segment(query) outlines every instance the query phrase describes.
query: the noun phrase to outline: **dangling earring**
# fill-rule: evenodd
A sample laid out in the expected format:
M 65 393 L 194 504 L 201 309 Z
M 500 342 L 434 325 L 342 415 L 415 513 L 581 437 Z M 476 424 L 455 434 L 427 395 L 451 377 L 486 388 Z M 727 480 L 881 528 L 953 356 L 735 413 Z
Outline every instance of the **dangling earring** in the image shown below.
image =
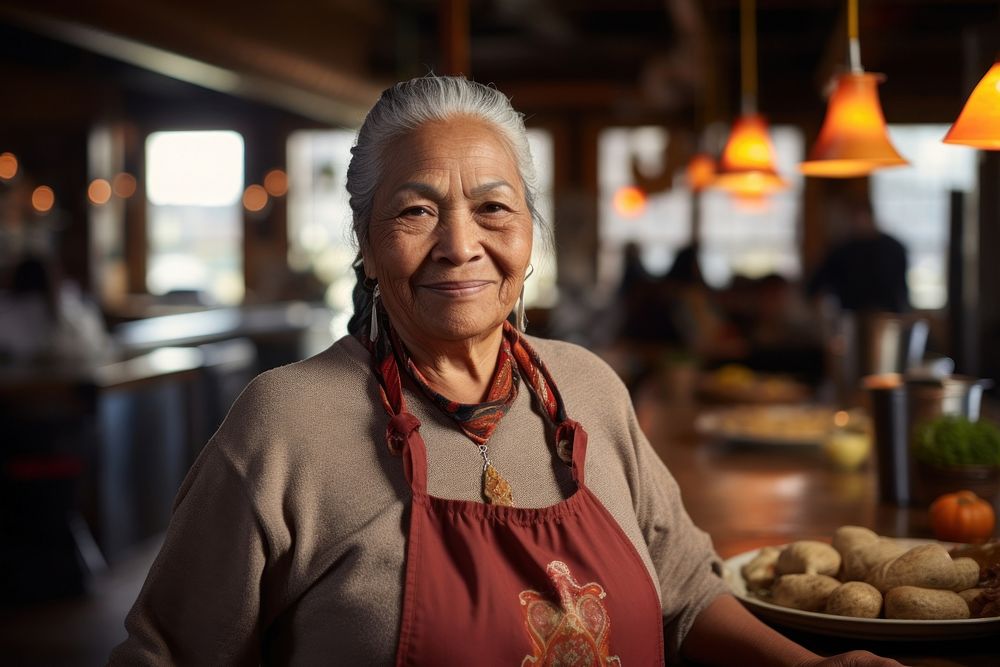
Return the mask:
M 522 282 L 522 288 L 517 302 L 515 308 L 515 325 L 518 330 L 522 332 L 526 332 L 528 322 L 525 314 L 524 299 L 524 282 Z M 524 280 L 527 280 L 533 272 L 533 266 L 529 264 Z
M 377 339 L 379 334 L 377 306 L 380 295 L 380 286 L 376 284 L 373 291 L 372 296 L 371 316 L 370 321 L 369 340 L 374 343 Z
M 521 293 L 515 307 L 515 326 L 521 333 L 526 332 L 527 322 L 524 306 L 524 289 L 522 285 Z

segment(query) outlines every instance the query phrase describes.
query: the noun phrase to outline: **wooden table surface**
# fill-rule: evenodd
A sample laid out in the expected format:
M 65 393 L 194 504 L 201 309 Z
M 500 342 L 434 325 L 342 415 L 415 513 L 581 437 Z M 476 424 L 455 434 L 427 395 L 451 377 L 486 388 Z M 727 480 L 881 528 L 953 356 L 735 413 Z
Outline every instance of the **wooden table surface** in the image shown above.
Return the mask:
M 931 538 L 926 507 L 903 508 L 879 503 L 874 470 L 869 464 L 856 471 L 839 471 L 826 460 L 820 448 L 777 446 L 749 447 L 709 441 L 694 434 L 690 426 L 697 407 L 670 401 L 655 391 L 638 395 L 635 406 L 644 430 L 678 482 L 686 508 L 696 524 L 711 535 L 718 552 L 724 559 L 761 546 L 809 538 L 829 541 L 835 528 L 847 524 L 866 526 L 883 535 L 916 538 Z M 1000 666 L 1000 633 L 983 639 L 892 642 L 827 637 L 809 633 L 786 631 L 788 635 L 817 652 L 827 655 L 854 649 L 864 649 L 896 658 L 906 665 L 938 666 Z

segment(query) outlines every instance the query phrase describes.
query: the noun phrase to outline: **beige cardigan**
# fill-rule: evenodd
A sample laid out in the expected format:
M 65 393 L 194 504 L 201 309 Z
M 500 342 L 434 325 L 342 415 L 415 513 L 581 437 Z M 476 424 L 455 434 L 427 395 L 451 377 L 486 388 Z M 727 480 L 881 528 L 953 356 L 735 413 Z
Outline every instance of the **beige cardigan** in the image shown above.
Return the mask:
M 354 339 L 346 336 L 318 356 L 262 374 L 247 387 L 194 465 L 179 492 L 165 543 L 125 624 L 130 636 L 111 655 L 112 665 L 393 664 L 401 609 L 409 494 L 400 459 L 388 453 L 384 439 L 387 417 L 380 402 L 367 351 Z M 681 503 L 676 483 L 640 431 L 626 390 L 612 370 L 590 352 L 568 343 L 531 339 L 562 392 L 569 416 L 581 422 L 589 434 L 586 482 L 631 539 L 661 593 L 667 655 L 673 657 L 697 614 L 726 588 L 717 574 L 721 566 L 707 535 L 693 526 Z M 489 442 L 491 460 L 511 483 L 518 506 L 539 507 L 557 503 L 573 490 L 568 468 L 554 455 L 550 428 L 524 386 Z M 428 452 L 428 487 L 431 495 L 480 501 L 481 458 L 474 444 L 412 386 L 405 389 L 409 408 L 421 421 Z

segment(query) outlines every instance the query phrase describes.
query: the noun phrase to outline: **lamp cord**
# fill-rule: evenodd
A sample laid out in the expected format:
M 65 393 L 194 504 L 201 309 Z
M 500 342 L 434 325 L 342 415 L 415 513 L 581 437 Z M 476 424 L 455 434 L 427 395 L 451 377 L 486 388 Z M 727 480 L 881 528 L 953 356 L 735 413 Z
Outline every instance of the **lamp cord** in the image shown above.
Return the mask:
M 849 63 L 851 72 L 855 74 L 859 74 L 863 72 L 860 55 L 859 27 L 858 12 L 858 0 L 847 0 L 848 10 L 847 21 L 848 35 Z
M 757 57 L 755 15 L 755 5 L 754 0 L 741 0 L 740 11 L 741 43 L 741 90 L 742 94 L 741 103 L 741 110 L 743 115 L 754 114 L 757 110 Z

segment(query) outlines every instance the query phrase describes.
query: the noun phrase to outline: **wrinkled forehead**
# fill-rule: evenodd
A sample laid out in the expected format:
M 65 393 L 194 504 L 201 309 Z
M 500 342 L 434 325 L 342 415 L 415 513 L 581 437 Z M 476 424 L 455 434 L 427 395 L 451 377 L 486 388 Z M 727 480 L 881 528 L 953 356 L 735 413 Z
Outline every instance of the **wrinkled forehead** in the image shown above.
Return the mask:
M 402 133 L 389 143 L 384 158 L 390 160 L 399 157 L 394 150 L 402 146 L 421 147 L 427 149 L 432 149 L 459 157 L 468 152 L 469 147 L 476 144 L 488 145 L 516 164 L 516 153 L 509 139 L 501 129 L 489 122 L 479 118 L 463 115 L 458 115 L 443 119 L 430 120 Z
M 482 120 L 462 116 L 444 120 L 429 121 L 400 135 L 387 144 L 383 157 L 378 189 L 383 191 L 401 180 L 408 180 L 417 173 L 452 170 L 468 170 L 484 178 L 509 180 L 516 189 L 523 191 L 524 185 L 515 153 L 505 135 L 492 125 Z

